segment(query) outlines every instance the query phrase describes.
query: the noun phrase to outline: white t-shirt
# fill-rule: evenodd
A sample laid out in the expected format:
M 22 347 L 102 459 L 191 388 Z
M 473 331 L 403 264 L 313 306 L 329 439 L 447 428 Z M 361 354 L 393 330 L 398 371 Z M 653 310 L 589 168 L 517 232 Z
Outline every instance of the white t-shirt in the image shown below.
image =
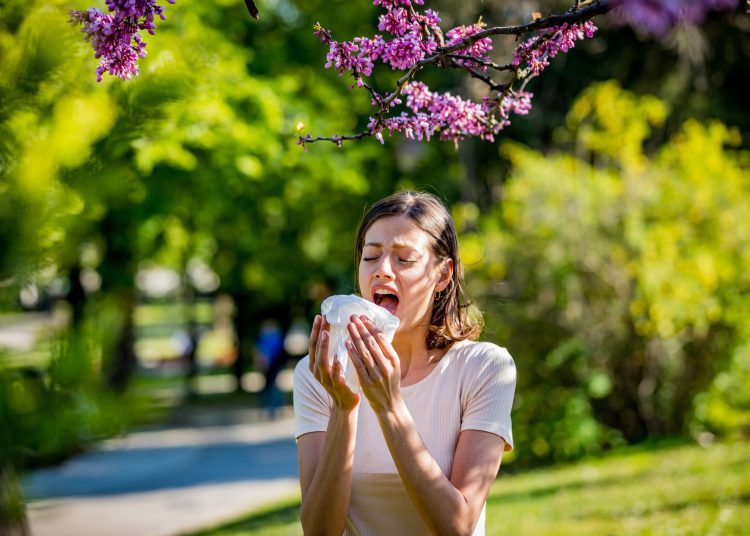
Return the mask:
M 454 452 L 460 432 L 467 429 L 490 432 L 504 438 L 506 451 L 513 449 L 513 442 L 510 416 L 516 381 L 515 365 L 507 350 L 487 342 L 460 341 L 454 344 L 430 373 L 418 383 L 401 388 L 402 396 L 423 442 L 446 476 L 450 476 Z M 407 494 L 387 446 L 375 414 L 363 396 L 358 408 L 358 420 L 352 479 L 352 493 L 345 535 L 371 536 L 428 535 L 429 531 Z M 326 431 L 332 408 L 330 396 L 309 371 L 309 355 L 296 366 L 294 380 L 295 438 L 310 432 Z M 485 535 L 485 506 L 473 535 Z

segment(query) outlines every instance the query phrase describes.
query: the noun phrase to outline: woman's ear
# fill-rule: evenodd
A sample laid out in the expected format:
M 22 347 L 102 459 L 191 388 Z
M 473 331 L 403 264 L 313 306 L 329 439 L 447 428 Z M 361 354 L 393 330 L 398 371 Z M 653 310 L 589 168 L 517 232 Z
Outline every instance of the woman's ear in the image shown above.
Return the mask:
M 443 261 L 440 270 L 440 276 L 436 286 L 436 292 L 441 292 L 449 286 L 452 279 L 453 271 L 454 267 L 453 264 L 453 260 L 449 258 Z

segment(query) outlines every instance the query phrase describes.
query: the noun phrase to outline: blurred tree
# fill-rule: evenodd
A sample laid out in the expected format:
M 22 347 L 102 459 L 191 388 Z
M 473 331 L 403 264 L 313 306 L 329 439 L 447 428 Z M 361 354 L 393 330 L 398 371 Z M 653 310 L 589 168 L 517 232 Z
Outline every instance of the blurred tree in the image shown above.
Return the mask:
M 559 152 L 544 154 L 507 142 L 501 149 L 513 165 L 502 206 L 481 218 L 474 212 L 475 233 L 466 232 L 463 245 L 480 260 L 482 236 L 488 242 L 478 287 L 479 294 L 498 296 L 505 304 L 484 303 L 492 325 L 503 326 L 496 335 L 514 349 L 520 370 L 519 397 L 516 418 L 520 435 L 537 458 L 561 458 L 585 454 L 624 438 L 629 441 L 687 432 L 695 397 L 707 388 L 737 348 L 747 344 L 743 338 L 749 281 L 742 268 L 748 261 L 746 238 L 750 232 L 745 215 L 750 211 L 750 193 L 747 180 L 748 154 L 732 148 L 740 145 L 739 133 L 716 122 L 704 126 L 690 120 L 651 156 L 643 152 L 650 140 L 658 139 L 668 114 L 664 102 L 652 97 L 637 97 L 611 82 L 593 85 L 577 99 L 558 138 L 575 154 Z

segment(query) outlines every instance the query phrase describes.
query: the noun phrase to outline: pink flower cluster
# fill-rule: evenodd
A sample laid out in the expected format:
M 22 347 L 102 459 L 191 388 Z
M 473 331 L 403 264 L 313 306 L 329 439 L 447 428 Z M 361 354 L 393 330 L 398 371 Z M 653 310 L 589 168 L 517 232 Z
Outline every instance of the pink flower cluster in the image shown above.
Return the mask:
M 738 2 L 734 0 L 616 0 L 617 8 L 610 14 L 614 20 L 622 24 L 627 24 L 644 32 L 656 36 L 663 36 L 674 26 L 678 24 L 697 24 L 702 22 L 709 11 L 718 10 L 730 10 L 738 8 Z
M 146 56 L 146 43 L 142 41 L 140 31 L 145 30 L 154 35 L 154 19 L 157 14 L 162 20 L 166 18 L 164 14 L 164 7 L 157 4 L 157 0 L 105 0 L 110 13 L 105 13 L 95 8 L 90 8 L 85 11 L 71 10 L 71 23 L 83 25 L 82 31 L 91 43 L 96 57 L 100 62 L 96 69 L 97 81 L 101 81 L 104 73 L 107 72 L 124 80 L 128 79 L 138 74 L 137 60 Z M 167 0 L 170 4 L 174 4 L 176 0 Z
M 491 38 L 482 38 L 477 41 L 468 47 L 460 49 L 456 53 L 473 57 L 485 61 L 490 61 L 489 53 L 492 49 L 492 42 Z M 456 45 L 468 37 L 472 36 L 483 30 L 483 24 L 475 24 L 470 26 L 459 26 L 450 30 L 446 35 L 447 42 L 446 46 Z M 458 60 L 458 64 L 473 68 L 477 68 L 484 71 L 486 67 L 467 60 Z
M 325 68 L 335 68 L 340 75 L 348 71 L 355 75 L 358 85 L 362 85 L 361 76 L 369 76 L 376 61 L 381 60 L 395 70 L 407 70 L 427 55 L 434 53 L 438 46 L 436 39 L 440 19 L 436 12 L 429 10 L 424 14 L 417 13 L 412 9 L 412 5 L 423 5 L 423 0 L 374 0 L 374 4 L 385 8 L 387 12 L 379 17 L 378 30 L 394 37 L 387 41 L 380 35 L 376 35 L 372 38 L 358 37 L 349 42 L 339 42 L 332 39 L 331 32 L 317 24 L 315 28 L 315 34 L 321 41 L 330 45 Z
M 549 64 L 549 60 L 557 55 L 560 51 L 567 52 L 575 46 L 575 41 L 584 39 L 584 37 L 592 38 L 598 29 L 590 20 L 582 23 L 566 24 L 546 29 L 543 33 L 528 40 L 521 44 L 513 53 L 513 66 L 526 65 L 535 75 L 539 75 Z
M 140 21 L 138 24 L 139 29 L 146 30 L 153 35 L 155 27 L 154 22 L 154 15 L 158 15 L 162 21 L 167 19 L 164 13 L 164 7 L 157 4 L 156 0 L 106 0 L 106 4 L 110 12 L 115 13 L 115 17 L 120 18 L 128 18 L 132 21 Z M 175 0 L 168 0 L 170 4 L 174 4 Z
M 498 106 L 496 100 L 486 99 L 483 103 L 478 104 L 447 93 L 440 94 L 432 92 L 424 83 L 416 81 L 406 84 L 402 93 L 406 98 L 406 107 L 413 113 L 402 112 L 399 116 L 386 118 L 381 122 L 371 117 L 368 127 L 383 144 L 382 130 L 387 130 L 391 136 L 398 131 L 409 139 L 428 140 L 437 132 L 440 140 L 461 141 L 467 136 L 474 136 L 490 141 L 506 126 L 510 124 L 508 113 L 527 114 L 531 107 L 530 100 L 533 95 L 526 92 L 510 93 L 504 96 Z

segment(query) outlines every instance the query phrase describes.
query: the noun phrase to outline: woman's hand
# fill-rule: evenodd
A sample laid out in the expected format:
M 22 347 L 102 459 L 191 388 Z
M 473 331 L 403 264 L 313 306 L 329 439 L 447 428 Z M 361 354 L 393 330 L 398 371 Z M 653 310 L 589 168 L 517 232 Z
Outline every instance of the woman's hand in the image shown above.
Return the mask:
M 382 332 L 367 317 L 352 315 L 350 322 L 347 327 L 352 341 L 345 341 L 349 356 L 356 369 L 362 390 L 376 414 L 393 411 L 402 402 L 400 388 L 400 360 L 397 354 Z
M 361 396 L 354 392 L 346 385 L 341 364 L 338 359 L 334 359 L 331 365 L 328 354 L 329 350 L 329 324 L 322 315 L 316 315 L 314 321 L 309 344 L 309 367 L 315 378 L 326 390 L 333 400 L 335 408 L 346 411 L 351 411 L 357 407 Z

